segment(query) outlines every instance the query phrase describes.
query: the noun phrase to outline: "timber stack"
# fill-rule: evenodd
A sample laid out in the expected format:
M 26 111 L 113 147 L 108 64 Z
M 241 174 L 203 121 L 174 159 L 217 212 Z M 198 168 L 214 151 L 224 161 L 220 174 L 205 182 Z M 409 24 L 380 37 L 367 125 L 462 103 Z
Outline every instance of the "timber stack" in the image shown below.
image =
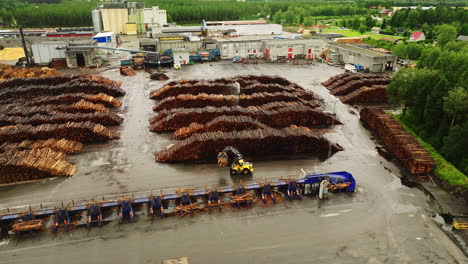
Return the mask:
M 384 104 L 388 103 L 387 92 L 386 90 L 387 86 L 390 82 L 390 77 L 372 74 L 359 74 L 345 73 L 330 78 L 330 79 L 322 83 L 330 92 L 332 94 L 338 97 L 343 103 L 352 104 Z
M 156 162 L 170 162 L 200 160 L 209 160 L 216 158 L 216 154 L 228 145 L 236 147 L 248 156 L 307 153 L 319 155 L 326 154 L 330 145 L 332 154 L 343 149 L 339 145 L 331 143 L 323 137 L 319 129 L 341 123 L 333 116 L 322 111 L 319 103 L 312 92 L 306 90 L 298 85 L 278 76 L 256 76 L 248 75 L 210 80 L 187 80 L 171 81 L 160 89 L 151 92 L 150 98 L 158 100 L 153 110 L 158 112 L 150 121 L 150 130 L 155 132 L 174 131 L 172 139 L 183 139 L 166 150 L 156 153 Z
M 403 165 L 408 171 L 414 175 L 421 177 L 427 176 L 429 175 L 434 164 L 434 160 L 428 151 L 423 147 L 419 143 L 415 138 L 402 127 L 394 117 L 380 109 L 365 108 L 361 110 L 360 115 L 361 120 L 378 135 L 386 147 Z
M 123 119 L 108 108 L 121 107 L 121 101 L 116 98 L 125 95 L 125 91 L 120 88 L 122 84 L 96 75 L 69 75 L 45 76 L 34 78 L 36 75 L 26 78 L 13 78 L 0 81 L 0 184 L 14 184 L 33 181 L 56 176 L 71 176 L 77 171 L 77 167 L 69 162 L 69 155 L 80 152 L 85 142 L 100 142 L 119 138 L 119 133 L 113 131 L 106 127 L 122 124 Z

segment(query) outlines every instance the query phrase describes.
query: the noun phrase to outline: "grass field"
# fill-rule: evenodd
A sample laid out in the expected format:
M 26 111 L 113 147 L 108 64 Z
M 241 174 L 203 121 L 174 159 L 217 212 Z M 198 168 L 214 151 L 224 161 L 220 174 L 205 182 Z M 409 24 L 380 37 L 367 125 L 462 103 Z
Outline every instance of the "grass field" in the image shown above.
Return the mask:
M 359 37 L 361 36 L 366 37 L 370 37 L 376 39 L 380 39 L 384 37 L 388 37 L 396 39 L 400 39 L 403 38 L 402 36 L 388 35 L 375 34 L 370 32 L 365 32 L 365 33 L 361 35 L 359 31 L 357 31 L 346 29 L 325 29 L 321 31 L 323 32 L 321 33 L 338 33 L 343 35 L 346 37 Z

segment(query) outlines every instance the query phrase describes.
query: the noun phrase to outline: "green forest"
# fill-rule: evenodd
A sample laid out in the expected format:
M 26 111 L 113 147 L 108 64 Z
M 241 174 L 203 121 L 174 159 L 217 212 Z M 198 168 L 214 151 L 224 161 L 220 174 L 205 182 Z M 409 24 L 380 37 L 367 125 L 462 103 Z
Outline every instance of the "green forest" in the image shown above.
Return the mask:
M 455 27 L 448 25 L 442 25 L 438 30 L 438 46 L 429 45 L 424 47 L 420 52 L 417 69 L 406 68 L 397 72 L 393 78 L 388 90 L 392 104 L 405 106 L 399 119 L 430 144 L 449 161 L 453 163 L 463 173 L 468 174 L 468 158 L 466 154 L 468 147 L 468 81 L 468 43 L 455 41 L 456 33 Z
M 211 20 L 239 20 L 265 18 L 286 25 L 313 24 L 317 18 L 341 18 L 366 15 L 377 13 L 377 9 L 370 9 L 370 7 L 383 7 L 417 5 L 421 4 L 437 6 L 466 6 L 466 1 L 453 0 L 445 1 L 347 1 L 340 0 L 332 1 L 290 1 L 286 0 L 268 1 L 253 1 L 239 2 L 230 0 L 142 0 L 146 6 L 158 5 L 163 9 L 167 10 L 169 22 L 175 21 L 180 24 L 199 24 L 202 19 Z M 53 27 L 92 26 L 90 11 L 98 6 L 101 2 L 93 0 L 0 0 L 0 26 L 7 27 L 15 27 L 19 25 L 26 27 Z M 392 25 L 401 26 L 406 18 L 402 13 Z M 419 17 L 426 17 L 422 13 Z

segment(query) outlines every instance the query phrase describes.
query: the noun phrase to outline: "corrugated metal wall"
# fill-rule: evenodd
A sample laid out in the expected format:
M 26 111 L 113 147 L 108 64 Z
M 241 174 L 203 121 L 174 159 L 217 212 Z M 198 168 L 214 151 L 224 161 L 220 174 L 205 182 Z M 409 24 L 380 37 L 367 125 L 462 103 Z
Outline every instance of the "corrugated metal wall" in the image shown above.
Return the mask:
M 202 42 L 200 41 L 159 41 L 158 44 L 157 50 L 161 52 L 162 52 L 168 49 L 184 48 L 188 50 L 190 52 L 196 52 L 200 50 L 202 46 Z
M 263 43 L 260 41 L 234 41 L 230 42 L 220 42 L 221 59 L 230 59 L 238 56 L 243 57 L 247 57 L 250 55 L 255 55 L 258 57 L 264 57 L 264 52 Z
M 128 9 L 124 8 L 120 9 L 121 8 L 109 9 L 103 8 L 105 9 L 101 9 L 102 19 L 104 30 L 105 31 L 115 32 L 117 34 L 126 34 L 126 23 L 128 23 Z

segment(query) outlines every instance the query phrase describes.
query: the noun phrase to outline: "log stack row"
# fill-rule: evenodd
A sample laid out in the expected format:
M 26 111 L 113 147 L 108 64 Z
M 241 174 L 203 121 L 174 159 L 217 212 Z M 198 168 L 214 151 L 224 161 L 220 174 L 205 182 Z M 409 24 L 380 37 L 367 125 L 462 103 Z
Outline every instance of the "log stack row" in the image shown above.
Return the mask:
M 372 74 L 359 74 L 345 73 L 333 77 L 322 83 L 330 92 L 332 94 L 338 97 L 342 102 L 350 104 L 384 104 L 388 103 L 386 88 L 390 81 L 390 77 Z
M 419 143 L 415 138 L 402 127 L 394 117 L 386 113 L 380 109 L 365 108 L 361 110 L 360 115 L 361 120 L 379 136 L 384 144 L 390 151 L 404 166 L 411 174 L 418 176 L 428 176 L 434 164 L 434 160 L 428 151 L 423 147 Z
M 340 146 L 331 143 L 318 132 L 313 132 L 310 128 L 326 127 L 340 123 L 334 117 L 321 111 L 313 93 L 304 89 L 298 85 L 278 76 L 253 76 L 249 75 L 211 80 L 189 80 L 171 81 L 160 89 L 152 92 L 150 98 L 158 100 L 153 110 L 158 112 L 150 121 L 150 130 L 155 132 L 174 131 L 172 139 L 183 139 L 167 149 L 156 154 L 156 162 L 172 162 L 194 160 L 208 160 L 215 159 L 217 152 L 229 145 L 235 147 L 248 156 L 262 155 L 303 153 L 326 154 L 330 144 L 334 153 L 341 150 Z
M 121 83 L 95 75 L 60 75 L 62 76 L 31 78 L 16 78 L 0 82 L 0 154 L 0 184 L 12 184 L 56 176 L 71 176 L 77 171 L 76 166 L 70 163 L 68 154 L 80 152 L 85 142 L 105 141 L 119 138 L 119 133 L 111 130 L 103 125 L 120 125 L 124 120 L 108 108 L 121 106 L 121 102 L 114 97 L 126 94 L 120 87 Z

